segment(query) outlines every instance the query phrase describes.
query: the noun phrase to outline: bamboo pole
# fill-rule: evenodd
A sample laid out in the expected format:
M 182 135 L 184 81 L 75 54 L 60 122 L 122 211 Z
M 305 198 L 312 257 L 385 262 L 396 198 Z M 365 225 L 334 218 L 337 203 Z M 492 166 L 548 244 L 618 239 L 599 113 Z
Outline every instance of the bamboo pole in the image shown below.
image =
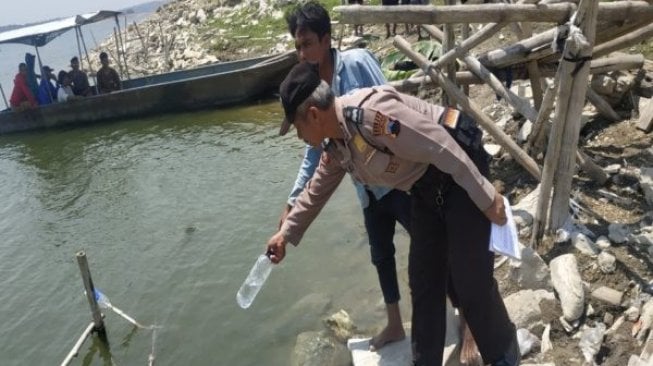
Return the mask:
M 587 155 L 579 149 L 578 149 L 576 153 L 576 159 L 581 169 L 589 175 L 593 180 L 597 182 L 601 185 L 605 184 L 609 178 L 608 174 Z
M 622 36 L 596 46 L 594 48 L 592 56 L 596 58 L 606 55 L 614 51 L 632 46 L 637 44 L 640 42 L 653 36 L 653 23 Z
M 85 251 L 78 251 L 76 255 L 86 293 L 87 300 L 89 303 L 93 319 L 94 329 L 99 334 L 103 335 L 106 340 L 106 331 L 101 313 L 95 297 L 94 287 L 89 268 Z
M 114 17 L 117 25 L 118 41 L 119 46 L 120 44 L 120 49 L 122 52 L 122 56 L 125 68 L 125 76 L 126 74 L 128 80 L 130 79 L 130 75 L 128 69 L 128 65 L 126 57 L 124 45 L 122 35 L 119 19 L 117 14 L 114 15 Z M 121 54 L 119 50 L 118 55 L 119 58 Z M 125 18 L 125 29 L 126 27 L 126 16 Z
M 85 329 L 82 334 L 78 339 L 71 350 L 63 361 L 62 360 L 61 366 L 68 366 L 74 357 L 76 357 L 79 353 L 80 348 L 93 330 L 95 326 L 95 322 L 91 322 Z
M 125 76 L 124 72 L 120 58 L 120 51 L 117 34 L 116 27 L 113 28 L 114 38 L 114 43 L 116 50 L 117 59 L 120 72 L 121 79 L 123 79 Z
M 444 38 L 439 40 L 442 45 L 442 50 L 445 54 L 450 51 L 454 49 L 455 45 L 455 31 L 454 24 L 444 24 Z M 443 66 L 443 70 L 448 79 L 452 81 L 452 83 L 456 84 L 456 76 L 455 78 L 456 70 L 456 65 L 453 63 L 444 63 Z M 443 104 L 448 106 L 453 107 L 455 103 L 452 98 L 445 92 L 443 100 Z M 455 5 L 455 0 L 445 0 L 445 4 L 448 6 L 452 6 Z
M 564 77 L 569 77 L 571 83 L 567 100 L 561 98 L 559 93 L 558 103 L 568 103 L 568 109 L 566 114 L 560 116 L 559 122 L 564 123 L 564 131 L 560 157 L 557 164 L 556 175 L 556 182 L 551 205 L 550 225 L 551 231 L 562 227 L 569 216 L 569 204 L 572 182 L 576 167 L 576 155 L 580 130 L 580 119 L 585 101 L 589 77 L 589 64 L 586 62 L 579 65 L 575 62 L 566 61 L 575 58 L 591 57 L 595 40 L 598 9 L 598 0 L 581 0 L 577 15 L 580 20 L 580 28 L 587 44 L 582 44 L 571 37 L 572 41 L 569 47 L 565 47 L 561 64 L 569 66 L 568 72 L 560 74 Z
M 499 95 L 508 101 L 508 103 L 520 113 L 532 122 L 535 122 L 537 118 L 537 113 L 530 104 L 529 102 L 519 97 L 503 86 L 500 80 L 484 67 L 480 63 L 477 59 L 471 56 L 463 55 L 462 59 L 473 73 L 487 84 Z M 425 26 L 423 27 L 427 32 L 431 33 L 433 26 Z M 437 67 L 435 64 L 430 67 Z M 432 36 L 436 37 L 435 32 Z
M 443 75 L 441 71 L 434 68 L 430 67 L 429 62 L 424 56 L 412 50 L 409 43 L 403 37 L 397 36 L 394 39 L 394 45 L 399 49 L 428 74 L 433 79 L 437 79 L 440 85 L 445 91 L 461 108 L 473 118 L 502 146 L 514 157 L 517 162 L 521 165 L 532 175 L 539 180 L 541 175 L 539 168 L 534 160 L 527 154 L 499 128 L 495 125 L 493 121 L 484 114 L 479 107 L 462 92 L 459 88 Z
M 613 108 L 606 102 L 604 98 L 594 91 L 591 86 L 587 88 L 587 100 L 596 107 L 597 111 L 603 116 L 608 119 L 615 122 L 621 120 L 621 118 Z
M 473 48 L 490 38 L 508 24 L 506 23 L 490 23 L 470 37 L 462 42 L 458 45 L 454 45 L 437 59 L 432 67 L 440 67 L 448 64 L 457 58 L 461 58 Z M 442 34 L 437 27 L 430 25 L 426 25 L 421 27 L 426 30 L 429 34 L 441 42 L 444 38 L 440 36 Z
M 487 67 L 504 67 L 537 59 L 540 63 L 557 62 L 561 56 L 551 47 L 554 37 L 564 40 L 567 36 L 568 30 L 568 25 L 560 25 L 525 39 L 503 47 L 489 51 L 479 56 L 479 60 Z M 603 22 L 601 29 L 601 33 L 597 34 L 597 42 L 607 42 L 649 24 L 649 21 L 638 21 L 626 24 L 613 25 L 611 22 Z M 593 58 L 598 58 L 595 54 Z
M 6 96 L 3 89 L 1 83 L 0 85 L 0 93 L 2 96 L 4 102 L 7 109 L 11 107 L 7 101 Z
M 365 6 L 361 7 L 347 6 L 338 6 L 333 9 L 340 14 L 339 18 L 342 23 L 351 24 L 411 23 L 416 24 L 485 23 L 508 22 L 550 22 L 561 23 L 566 22 L 569 18 L 578 8 L 575 4 L 567 2 L 565 3 L 542 6 L 535 4 L 510 4 L 498 3 L 475 5 L 468 5 L 434 6 L 430 5 L 420 6 L 416 5 L 402 6 Z M 614 2 L 602 2 L 599 6 L 598 20 L 619 21 L 632 19 L 643 20 L 653 20 L 653 7 L 646 1 L 618 1 Z
M 91 73 L 95 86 L 95 88 L 96 94 L 100 94 L 97 85 L 97 79 L 93 69 L 92 66 L 87 49 L 86 45 L 80 25 L 76 27 L 79 29 L 80 40 L 81 39 L 83 47 L 86 57 L 88 64 L 89 69 Z
M 539 109 L 536 121 L 533 125 L 532 133 L 529 137 L 528 144 L 530 147 L 529 152 L 531 156 L 537 156 L 544 150 L 544 146 L 546 142 L 546 138 L 550 129 L 548 127 L 549 116 L 553 108 L 557 87 L 556 87 L 555 83 L 549 86 L 548 86 L 545 92 L 542 103 Z
M 596 60 L 592 60 L 590 64 L 590 74 L 596 74 L 619 70 L 636 69 L 640 69 L 645 63 L 644 55 L 639 55 L 627 55 L 623 56 L 607 57 Z M 432 85 L 439 86 L 438 80 L 433 80 L 427 76 L 421 77 L 412 77 L 401 81 L 389 82 L 392 86 L 403 92 L 414 90 L 421 86 L 428 85 Z M 464 85 L 480 84 L 484 81 L 469 71 L 460 71 L 456 73 L 457 84 Z M 555 64 L 540 64 L 539 69 L 542 77 L 552 77 L 556 75 Z M 529 76 L 517 66 L 509 67 L 513 76 L 513 80 L 518 80 L 525 79 Z M 505 80 L 505 73 L 496 73 L 495 76 L 500 80 Z
M 75 27 L 75 31 L 77 44 L 78 50 L 78 55 L 80 64 L 80 68 L 84 69 L 83 68 L 83 63 L 82 50 L 79 35 L 79 28 L 77 27 Z

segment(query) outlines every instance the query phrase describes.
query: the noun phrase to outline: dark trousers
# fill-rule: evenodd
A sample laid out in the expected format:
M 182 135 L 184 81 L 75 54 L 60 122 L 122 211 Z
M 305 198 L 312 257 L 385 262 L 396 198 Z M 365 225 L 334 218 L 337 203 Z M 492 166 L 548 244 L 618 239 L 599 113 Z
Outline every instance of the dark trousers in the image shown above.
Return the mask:
M 454 288 L 454 301 L 462 312 L 478 345 L 479 350 L 485 363 L 491 363 L 501 358 L 508 348 L 515 334 L 514 328 L 509 318 L 493 276 L 493 255 L 489 250 L 490 223 L 461 187 L 454 183 L 451 177 L 431 166 L 411 189 L 411 242 L 409 260 L 409 279 L 413 304 L 412 325 L 412 338 L 417 365 L 440 366 L 442 362 L 446 325 L 446 296 L 448 283 Z M 481 151 L 470 155 L 482 173 L 487 176 L 489 168 L 485 152 Z
M 396 222 L 400 223 L 409 232 L 411 199 L 409 195 L 405 192 L 397 190 L 391 190 L 378 201 L 368 190 L 369 204 L 363 211 L 365 224 L 368 235 L 372 263 L 376 268 L 385 303 L 390 304 L 397 303 L 400 299 L 396 270 L 394 238 Z

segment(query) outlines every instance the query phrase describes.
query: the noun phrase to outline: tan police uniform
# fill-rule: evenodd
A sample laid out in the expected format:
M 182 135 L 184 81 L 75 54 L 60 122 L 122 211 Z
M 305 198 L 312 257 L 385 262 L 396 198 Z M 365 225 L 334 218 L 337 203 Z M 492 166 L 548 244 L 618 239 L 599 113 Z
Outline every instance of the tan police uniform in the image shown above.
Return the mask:
M 456 125 L 459 112 L 428 103 L 414 97 L 399 93 L 389 86 L 362 89 L 335 100 L 336 114 L 345 139 L 330 140 L 313 177 L 299 197 L 281 229 L 287 241 L 297 246 L 308 227 L 335 190 L 347 172 L 363 184 L 389 187 L 410 192 L 412 201 L 409 275 L 413 308 L 412 336 L 419 365 L 441 365 L 445 337 L 447 276 L 450 270 L 449 284 L 454 287 L 453 301 L 463 312 L 486 363 L 491 363 L 501 358 L 512 342 L 515 334 L 493 276 L 493 254 L 488 250 L 490 222 L 481 212 L 491 206 L 496 190 L 485 177 L 489 171 L 487 155 L 481 148 L 464 149 L 440 123 Z

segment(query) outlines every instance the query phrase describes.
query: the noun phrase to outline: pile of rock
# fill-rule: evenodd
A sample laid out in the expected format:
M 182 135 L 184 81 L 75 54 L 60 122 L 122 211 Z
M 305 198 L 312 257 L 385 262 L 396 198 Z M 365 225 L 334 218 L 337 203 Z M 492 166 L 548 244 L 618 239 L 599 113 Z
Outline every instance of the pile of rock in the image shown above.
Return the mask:
M 232 28 L 238 28 L 246 24 L 253 24 L 258 21 L 255 17 L 268 16 L 280 19 L 284 15 L 278 8 L 281 4 L 278 0 L 269 5 L 267 1 L 249 0 L 228 0 L 222 1 L 200 0 L 173 0 L 160 7 L 152 16 L 138 24 L 130 24 L 118 37 L 118 47 L 114 36 L 109 37 L 91 52 L 92 70 L 96 70 L 100 67 L 97 55 L 103 51 L 109 54 L 114 66 L 125 79 L 127 73 L 132 77 L 186 69 L 222 61 L 216 54 L 216 50 L 229 47 L 230 40 L 223 36 L 230 30 L 214 27 L 210 24 L 217 19 Z M 285 34 L 280 34 L 276 43 L 262 53 L 275 53 L 287 50 L 288 41 Z M 249 55 L 246 49 L 240 49 L 234 58 L 242 58 Z

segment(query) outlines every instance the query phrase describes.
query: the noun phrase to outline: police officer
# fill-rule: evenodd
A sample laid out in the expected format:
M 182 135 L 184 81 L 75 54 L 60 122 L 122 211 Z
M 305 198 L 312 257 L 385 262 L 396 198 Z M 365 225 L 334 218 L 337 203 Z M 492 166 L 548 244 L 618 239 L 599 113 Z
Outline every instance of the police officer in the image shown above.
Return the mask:
M 427 103 L 417 98 L 402 94 L 387 86 L 360 89 L 352 94 L 335 98 L 328 84 L 319 78 L 317 67 L 306 63 L 300 63 L 293 68 L 279 88 L 285 117 L 280 133 L 284 135 L 293 124 L 299 137 L 314 147 L 327 140 L 318 168 L 278 232 L 269 239 L 267 249 L 273 262 L 278 263 L 284 258 L 286 243 L 298 244 L 307 229 L 348 171 L 360 183 L 395 188 L 411 193 L 409 277 L 413 307 L 412 332 L 415 365 L 441 365 L 445 338 L 447 274 L 450 269 L 451 282 L 457 291 L 457 301 L 463 312 L 485 362 L 498 366 L 519 364 L 519 352 L 514 327 L 510 321 L 493 276 L 493 254 L 488 250 L 490 222 L 502 225 L 506 222 L 504 200 L 482 173 L 487 173 L 487 157 L 480 145 L 481 134 L 471 120 L 457 111 Z

